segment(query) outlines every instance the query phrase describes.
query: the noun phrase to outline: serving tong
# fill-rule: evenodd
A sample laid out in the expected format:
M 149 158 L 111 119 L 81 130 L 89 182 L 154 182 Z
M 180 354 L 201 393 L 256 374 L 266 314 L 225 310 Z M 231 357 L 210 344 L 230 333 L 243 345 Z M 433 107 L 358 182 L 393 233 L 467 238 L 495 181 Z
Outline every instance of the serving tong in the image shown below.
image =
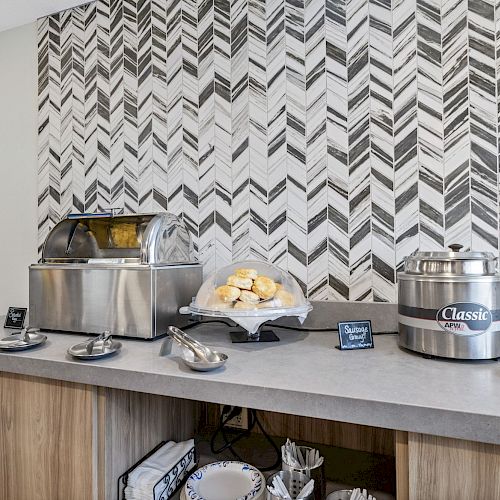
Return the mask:
M 21 334 L 20 341 L 24 342 L 28 344 L 30 343 L 31 339 L 31 338 L 29 333 L 30 329 L 29 325 L 28 327 L 22 329 Z M 31 329 L 31 330 L 36 331 L 38 331 L 35 329 Z
M 216 363 L 222 361 L 221 355 L 208 347 L 202 344 L 175 326 L 168 326 L 168 335 L 174 340 L 182 346 L 185 347 L 193 352 L 196 358 L 205 363 Z
M 11 347 L 22 346 L 31 344 L 31 341 L 30 332 L 39 332 L 39 329 L 28 326 L 24 328 L 23 328 L 20 333 L 15 333 L 17 332 L 12 333 L 12 335 L 18 335 L 19 337 L 16 341 L 11 343 L 10 345 Z
M 88 341 L 86 345 L 87 354 L 90 355 L 92 354 L 94 348 L 96 343 L 102 341 L 103 345 L 103 347 L 106 343 L 111 342 L 112 338 L 110 331 L 104 331 L 96 337 Z
M 41 334 L 39 329 L 28 326 L 28 327 L 21 329 L 20 332 L 14 332 L 10 335 L 1 339 L 0 342 L 0 350 L 26 350 L 44 343 L 47 339 L 47 336 Z

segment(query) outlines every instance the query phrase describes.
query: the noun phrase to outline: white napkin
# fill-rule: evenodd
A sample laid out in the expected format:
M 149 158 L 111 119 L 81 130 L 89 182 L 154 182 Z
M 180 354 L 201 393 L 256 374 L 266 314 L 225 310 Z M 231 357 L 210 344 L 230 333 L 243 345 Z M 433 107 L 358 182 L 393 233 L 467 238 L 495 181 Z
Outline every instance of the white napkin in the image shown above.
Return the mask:
M 124 491 L 125 500 L 153 500 L 153 489 L 156 484 L 181 458 L 187 454 L 194 445 L 194 439 L 178 443 L 172 441 L 168 442 L 143 462 L 130 473 L 128 477 L 127 486 Z

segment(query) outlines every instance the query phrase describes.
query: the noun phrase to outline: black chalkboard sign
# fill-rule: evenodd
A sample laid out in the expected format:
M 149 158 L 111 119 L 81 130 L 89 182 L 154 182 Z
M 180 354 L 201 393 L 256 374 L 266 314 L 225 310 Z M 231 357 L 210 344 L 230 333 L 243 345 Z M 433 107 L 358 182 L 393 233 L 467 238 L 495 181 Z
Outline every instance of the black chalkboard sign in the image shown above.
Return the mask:
M 339 341 L 340 343 L 339 350 L 347 350 L 360 349 L 373 348 L 374 344 L 372 334 L 371 321 L 368 320 L 364 321 L 357 321 L 339 322 L 338 325 Z
M 19 329 L 23 328 L 26 315 L 27 311 L 27 308 L 9 307 L 6 317 L 4 325 L 5 328 Z

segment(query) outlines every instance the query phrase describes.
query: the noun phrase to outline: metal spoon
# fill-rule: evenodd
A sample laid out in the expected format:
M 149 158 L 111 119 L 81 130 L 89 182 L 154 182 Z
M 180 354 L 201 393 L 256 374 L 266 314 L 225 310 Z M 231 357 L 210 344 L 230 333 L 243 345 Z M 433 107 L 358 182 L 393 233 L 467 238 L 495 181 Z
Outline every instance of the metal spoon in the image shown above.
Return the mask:
M 197 357 L 202 361 L 210 363 L 220 362 L 222 359 L 219 355 L 208 347 L 202 344 L 178 328 L 173 326 L 168 326 L 168 333 L 176 342 L 192 351 L 195 355 Z

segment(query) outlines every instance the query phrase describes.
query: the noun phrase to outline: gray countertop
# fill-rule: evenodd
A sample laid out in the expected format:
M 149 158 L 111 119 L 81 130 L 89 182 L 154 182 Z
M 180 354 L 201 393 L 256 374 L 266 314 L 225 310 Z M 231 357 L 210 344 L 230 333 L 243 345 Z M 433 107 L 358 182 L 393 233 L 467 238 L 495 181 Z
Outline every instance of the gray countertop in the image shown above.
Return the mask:
M 192 335 L 230 356 L 226 366 L 214 372 L 200 373 L 189 370 L 182 362 L 175 347 L 170 357 L 158 356 L 161 341 L 122 340 L 123 349 L 117 356 L 94 362 L 73 361 L 66 352 L 71 345 L 84 340 L 85 336 L 49 332 L 46 345 L 33 350 L 15 353 L 0 353 L 0 371 L 31 375 L 82 383 L 170 396 L 375 426 L 500 444 L 500 367 L 497 361 L 473 362 L 429 360 L 398 348 L 396 335 L 375 336 L 375 349 L 342 352 L 334 348 L 337 343 L 337 334 L 333 332 L 304 332 L 275 329 L 282 339 L 279 343 L 257 344 L 230 344 L 226 326 L 204 325 L 190 331 Z

